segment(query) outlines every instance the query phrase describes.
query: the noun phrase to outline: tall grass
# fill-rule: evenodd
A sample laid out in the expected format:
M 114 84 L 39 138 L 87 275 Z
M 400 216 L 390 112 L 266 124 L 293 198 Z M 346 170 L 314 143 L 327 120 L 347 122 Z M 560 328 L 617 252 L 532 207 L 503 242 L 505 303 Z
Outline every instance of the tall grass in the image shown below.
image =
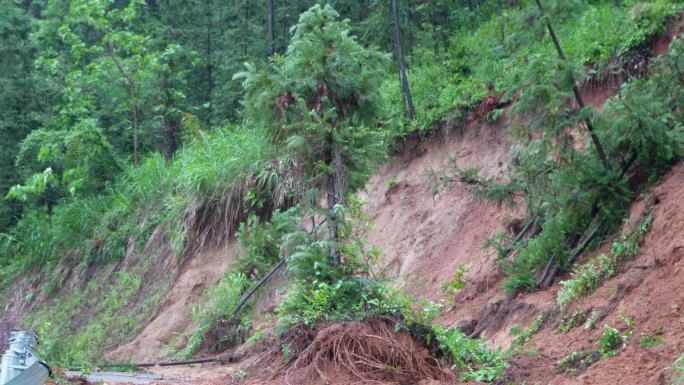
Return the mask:
M 50 216 L 44 208 L 37 208 L 27 211 L 13 229 L 0 241 L 0 259 L 19 266 L 22 270 L 64 262 L 72 266 L 117 260 L 123 257 L 129 240 L 143 246 L 156 226 L 165 225 L 176 252 L 182 252 L 188 230 L 183 220 L 191 205 L 218 199 L 250 178 L 262 172 L 275 157 L 275 152 L 267 137 L 257 130 L 232 125 L 204 135 L 181 150 L 173 161 L 168 162 L 159 154 L 154 154 L 143 161 L 139 167 L 130 167 L 102 194 L 66 200 L 55 206 Z M 241 198 L 253 188 L 259 188 L 258 182 L 240 186 Z

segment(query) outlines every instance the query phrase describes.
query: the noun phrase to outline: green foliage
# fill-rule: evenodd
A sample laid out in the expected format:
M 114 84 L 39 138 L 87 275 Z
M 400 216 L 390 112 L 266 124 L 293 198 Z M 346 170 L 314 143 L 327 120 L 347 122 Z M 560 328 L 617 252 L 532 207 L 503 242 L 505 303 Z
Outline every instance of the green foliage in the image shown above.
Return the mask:
M 557 302 L 562 307 L 566 306 L 575 299 L 581 296 L 586 296 L 594 292 L 602 282 L 611 277 L 615 274 L 620 266 L 629 258 L 636 256 L 639 250 L 638 243 L 650 229 L 653 221 L 653 214 L 650 212 L 631 234 L 623 234 L 620 241 L 613 242 L 610 255 L 602 254 L 591 259 L 587 262 L 574 268 L 571 274 L 573 278 L 560 282 L 561 288 L 557 295 Z
M 482 341 L 475 339 L 469 339 L 461 331 L 454 329 L 445 329 L 441 327 L 434 326 L 435 339 L 438 341 L 440 348 L 449 358 L 452 363 L 452 370 L 456 370 L 460 372 L 462 381 L 491 382 L 501 377 L 509 366 L 505 359 L 504 355 L 500 352 L 490 350 Z
M 624 348 L 628 339 L 630 335 L 629 333 L 624 335 L 621 334 L 620 331 L 606 324 L 604 327 L 604 331 L 599 340 L 599 350 L 602 358 L 607 358 L 613 356 L 617 354 L 617 350 Z
M 546 312 L 538 315 L 533 323 L 525 327 L 524 329 L 519 327 L 515 327 L 511 329 L 511 333 L 516 336 L 512 342 L 512 347 L 523 347 L 526 343 L 530 341 L 531 337 L 535 334 L 540 331 L 547 319 Z
M 555 78 L 554 71 L 548 71 L 548 63 L 558 64 L 553 59 L 556 55 L 542 23 L 538 21 L 538 12 L 533 2 L 525 2 L 521 7 L 497 9 L 495 2 L 484 2 L 480 11 L 469 15 L 473 18 L 440 28 L 454 28 L 446 43 L 447 51 L 442 54 L 432 46 L 440 42 L 432 39 L 414 48 L 409 60 L 409 80 L 417 111 L 417 120 L 405 125 L 402 120 L 400 84 L 396 76 L 388 78 L 383 85 L 383 92 L 386 96 L 391 122 L 404 133 L 417 132 L 422 135 L 430 135 L 436 124 L 460 119 L 464 112 L 478 105 L 490 92 L 487 87 L 493 85 L 496 95 L 515 92 L 536 67 L 543 80 Z M 553 23 L 566 55 L 576 62 L 575 68 L 581 68 L 580 80 L 590 77 L 602 78 L 625 73 L 627 62 L 632 59 L 631 50 L 643 44 L 650 37 L 663 32 L 667 21 L 681 9 L 681 5 L 665 0 L 651 2 L 623 1 L 622 7 L 617 7 L 611 2 L 581 2 L 545 1 L 546 13 Z M 452 21 L 469 14 L 461 8 L 451 6 L 452 13 L 446 12 Z
M 207 290 L 204 294 L 202 304 L 195 307 L 192 312 L 195 324 L 195 328 L 193 333 L 190 337 L 182 354 L 185 357 L 189 357 L 196 353 L 205 341 L 207 334 L 211 331 L 219 330 L 219 335 L 213 335 L 212 337 L 219 339 L 225 338 L 234 339 L 235 337 L 231 335 L 220 335 L 221 325 L 231 321 L 231 317 L 241 298 L 243 293 L 249 286 L 251 282 L 243 273 L 227 273 L 218 284 Z M 228 331 L 224 329 L 224 333 L 235 333 L 235 329 L 229 327 Z
M 589 350 L 577 351 L 573 352 L 559 361 L 556 366 L 557 372 L 567 372 L 572 375 L 577 375 L 601 359 L 607 359 L 616 355 L 625 347 L 628 340 L 631 336 L 631 330 L 623 335 L 619 330 L 606 324 L 603 333 L 599 338 L 598 344 L 598 348 Z
M 672 365 L 670 369 L 673 374 L 674 380 L 673 385 L 679 385 L 684 384 L 684 354 L 676 360 Z
M 55 365 L 85 369 L 102 364 L 102 354 L 138 332 L 143 325 L 143 321 L 152 315 L 155 305 L 161 301 L 163 292 L 167 284 L 163 281 L 159 281 L 157 294 L 151 292 L 145 301 L 139 302 L 135 300 L 140 292 L 142 283 L 139 273 L 142 266 L 138 265 L 132 272 L 115 272 L 104 282 L 90 281 L 85 287 L 77 289 L 51 304 L 46 304 L 28 317 L 24 322 L 25 327 L 34 328 L 41 336 L 40 357 Z
M 588 350 L 584 351 L 575 351 L 557 362 L 556 367 L 556 372 L 567 372 L 572 375 L 578 375 L 582 371 L 600 360 L 600 353 L 596 350 Z
M 664 329 L 659 330 L 655 332 L 657 333 L 651 334 L 641 333 L 639 341 L 639 345 L 641 348 L 648 349 L 662 344 L 666 342 L 662 334 L 664 334 Z
M 263 276 L 280 258 L 280 248 L 286 235 L 295 232 L 300 223 L 296 210 L 291 209 L 285 212 L 278 211 L 274 212 L 269 222 L 262 225 L 259 220 L 255 215 L 251 215 L 246 221 L 241 224 L 237 233 L 237 237 L 243 249 L 243 253 L 238 257 L 239 270 L 251 278 L 257 278 Z
M 300 230 L 294 232 L 285 236 L 282 251 L 287 255 L 288 271 L 293 282 L 288 295 L 278 311 L 280 322 L 286 326 L 302 323 L 312 325 L 325 320 L 358 320 L 374 315 L 392 314 L 406 306 L 406 300 L 395 290 L 374 279 L 370 274 L 370 265 L 379 261 L 380 253 L 377 248 L 369 246 L 364 236 L 370 228 L 370 220 L 363 212 L 361 203 L 350 196 L 348 209 L 341 206 L 336 207 L 336 214 L 340 228 L 339 238 L 336 244 L 343 263 L 337 266 L 330 262 L 330 240 L 320 240 Z
M 283 151 L 280 158 L 292 166 L 292 176 L 296 175 L 297 192 L 306 204 L 318 206 L 316 195 L 331 178 L 335 180 L 333 189 L 337 199 L 343 199 L 349 190 L 353 191 L 362 186 L 378 161 L 382 160 L 386 145 L 383 132 L 376 129 L 383 102 L 377 88 L 384 75 L 385 55 L 372 48 L 366 48 L 351 34 L 348 20 L 338 20 L 339 16 L 330 6 L 315 5 L 301 15 L 298 23 L 293 29 L 293 37 L 284 56 L 275 56 L 267 68 L 246 64 L 246 71 L 236 74 L 234 79 L 241 79 L 244 89 L 247 121 L 266 128 Z
M 454 279 L 450 281 L 443 284 L 441 288 L 443 293 L 447 295 L 454 295 L 466 286 L 467 280 L 463 278 L 465 274 L 469 271 L 470 267 L 467 265 L 461 265 L 454 274 Z
M 561 333 L 566 333 L 575 328 L 579 326 L 586 321 L 588 312 L 581 309 L 577 309 L 576 311 L 563 317 L 558 328 Z
M 590 225 L 598 227 L 599 236 L 614 231 L 623 215 L 627 204 L 636 191 L 629 191 L 623 170 L 605 170 L 599 161 L 591 142 L 587 144 L 584 152 L 579 152 L 573 144 L 575 139 L 565 128 L 579 125 L 581 120 L 589 118 L 599 123 L 598 139 L 605 144 L 606 150 L 613 163 L 625 167 L 636 164 L 644 175 L 654 178 L 661 174 L 682 152 L 682 116 L 677 104 L 682 96 L 676 75 L 667 68 L 680 66 L 682 41 L 675 39 L 672 51 L 657 60 L 653 76 L 643 80 L 636 80 L 623 86 L 618 97 L 611 100 L 602 116 L 586 108 L 576 113 L 568 109 L 567 85 L 559 81 L 550 84 L 540 73 L 531 75 L 515 108 L 533 117 L 519 131 L 527 144 L 514 149 L 516 164 L 508 184 L 516 194 L 520 194 L 526 200 L 530 216 L 539 218 L 543 224 L 541 232 L 530 239 L 515 245 L 516 251 L 511 258 L 500 262 L 504 270 L 512 278 L 503 286 L 509 291 L 533 291 L 536 285 L 535 275 L 553 258 L 562 271 L 570 267 L 572 251 L 565 245 L 582 236 Z M 580 287 L 583 282 L 576 281 L 578 291 L 591 290 L 601 276 L 588 268 L 577 273 L 585 275 L 586 288 Z M 613 263 L 604 258 L 599 267 L 609 275 Z M 558 72 L 556 79 L 562 79 L 565 69 L 559 69 L 547 65 L 546 69 Z M 540 139 L 524 139 L 537 135 Z M 618 254 L 629 251 L 616 250 Z
M 190 1 L 182 6 L 168 2 L 75 0 L 0 3 L 0 147 L 0 196 L 10 198 L 0 203 L 0 288 L 8 286 L 12 277 L 41 267 L 46 275 L 45 294 L 61 287 L 68 272 L 111 267 L 108 263 L 141 256 L 150 239 L 169 245 L 176 257 L 226 239 L 245 220 L 238 235 L 246 250 L 239 263 L 249 278 L 260 276 L 277 260 L 286 256 L 294 284 L 281 313 L 281 322 L 314 324 L 325 319 L 358 319 L 375 314 L 410 313 L 411 302 L 369 271 L 380 254 L 362 239 L 368 223 L 356 202 L 346 202 L 346 196 L 361 186 L 384 156 L 390 140 L 409 133 L 429 134 L 437 123 L 459 120 L 486 99 L 497 104 L 483 116 L 493 122 L 503 113 L 498 104 L 519 97 L 518 111 L 534 117 L 517 130 L 523 139 L 512 153 L 518 164 L 507 182 L 484 179 L 474 170 L 455 169 L 455 181 L 468 183 L 480 197 L 510 203 L 524 199 L 531 217 L 543 224 L 541 233 L 515 246 L 513 257 L 499 262 L 509 278 L 508 291 L 531 291 L 537 286 L 535 276 L 552 255 L 563 270 L 571 266 L 565 240 L 580 237 L 591 222 L 600 227 L 600 237 L 614 230 L 632 194 L 620 170 L 603 171 L 592 149 L 580 150 L 567 131 L 587 116 L 596 120 L 597 132 L 614 164 L 633 154 L 635 163 L 654 180 L 682 153 L 683 48 L 680 38 L 655 66 L 650 77 L 627 84 L 602 115 L 588 109 L 573 113 L 568 102 L 570 74 L 581 80 L 622 74 L 648 38 L 663 31 L 665 24 L 682 6 L 666 0 L 626 1 L 618 9 L 610 2 L 548 2 L 548 18 L 554 22 L 571 63 L 551 60 L 553 50 L 531 1 L 513 9 L 498 2 L 435 1 L 429 5 L 400 4 L 410 80 L 418 111 L 415 121 L 404 122 L 399 84 L 387 56 L 373 44 L 392 49 L 387 2 L 331 2 L 345 11 L 342 18 L 330 5 L 311 7 L 312 1 L 277 2 L 275 55 L 267 60 L 267 16 L 247 3 Z M 119 300 L 90 286 L 54 300 L 34 318 L 47 330 L 46 318 L 63 325 L 48 335 L 46 353 L 57 361 L 87 360 L 135 329 L 148 309 L 132 319 L 117 313 L 141 286 L 138 276 L 119 271 L 105 289 L 124 293 Z M 246 284 L 226 278 L 211 294 L 219 308 L 198 309 L 198 330 L 219 324 Z M 339 228 L 339 240 L 305 233 L 294 216 L 321 218 L 326 214 Z M 492 379 L 501 366 L 479 350 L 470 357 L 472 379 Z M 599 265 L 578 274 L 577 287 L 569 292 L 588 292 L 604 278 L 612 261 Z M 73 315 L 82 303 L 99 310 L 92 327 L 80 328 Z M 319 209 L 322 191 L 332 176 L 337 206 L 325 213 Z M 635 254 L 633 243 L 616 244 L 611 256 Z M 330 249 L 337 249 L 344 263 L 337 266 L 330 261 Z M 433 317 L 436 308 L 428 306 L 415 320 Z M 464 282 L 458 271 L 449 291 L 458 290 Z M 308 8 L 291 31 L 292 16 Z M 272 212 L 299 203 L 300 211 Z M 456 360 L 464 355 L 453 346 L 447 348 Z M 207 330 L 191 340 L 196 349 Z M 592 221 L 592 202 L 596 202 L 599 217 Z M 100 309 L 91 296 L 115 310 Z M 106 336 L 107 329 L 121 330 L 121 335 Z M 459 341 L 460 336 L 445 335 L 444 341 Z M 254 62 L 238 74 L 243 62 Z

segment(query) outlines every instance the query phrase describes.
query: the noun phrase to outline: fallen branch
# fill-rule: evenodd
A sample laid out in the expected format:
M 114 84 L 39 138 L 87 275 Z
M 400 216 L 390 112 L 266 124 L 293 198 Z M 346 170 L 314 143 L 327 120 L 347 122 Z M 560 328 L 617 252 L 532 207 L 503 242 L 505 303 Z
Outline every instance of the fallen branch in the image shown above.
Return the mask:
M 134 363 L 133 365 L 140 368 L 144 367 L 167 366 L 176 366 L 196 364 L 205 363 L 211 363 L 220 361 L 218 357 L 209 357 L 207 358 L 202 358 L 190 360 L 178 361 L 172 361 L 152 362 Z
M 282 258 L 271 270 L 268 274 L 267 274 L 255 285 L 252 288 L 247 294 L 245 294 L 233 312 L 228 322 L 235 320 L 241 309 L 244 305 L 258 289 L 270 279 L 276 272 L 285 263 L 287 258 Z

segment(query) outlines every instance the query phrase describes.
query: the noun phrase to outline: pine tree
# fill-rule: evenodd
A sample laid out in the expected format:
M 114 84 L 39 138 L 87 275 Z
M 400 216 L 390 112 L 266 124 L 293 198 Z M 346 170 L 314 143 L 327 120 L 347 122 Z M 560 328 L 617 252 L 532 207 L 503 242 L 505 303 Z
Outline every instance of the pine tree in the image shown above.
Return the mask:
M 303 13 L 294 29 L 294 35 L 284 57 L 273 57 L 272 68 L 260 70 L 250 64 L 247 71 L 235 76 L 242 79 L 246 94 L 245 106 L 250 121 L 268 127 L 274 140 L 288 153 L 293 173 L 301 178 L 303 189 L 299 192 L 312 207 L 318 206 L 320 192 L 325 195 L 329 237 L 332 242 L 330 257 L 333 264 L 340 264 L 339 255 L 334 244 L 338 237 L 336 206 L 343 203 L 347 193 L 360 185 L 371 170 L 370 164 L 383 143 L 377 132 L 368 127 L 376 127 L 380 106 L 378 90 L 387 56 L 373 49 L 364 48 L 350 33 L 349 20 L 339 20 L 339 14 L 329 6 L 322 7 L 317 5 Z

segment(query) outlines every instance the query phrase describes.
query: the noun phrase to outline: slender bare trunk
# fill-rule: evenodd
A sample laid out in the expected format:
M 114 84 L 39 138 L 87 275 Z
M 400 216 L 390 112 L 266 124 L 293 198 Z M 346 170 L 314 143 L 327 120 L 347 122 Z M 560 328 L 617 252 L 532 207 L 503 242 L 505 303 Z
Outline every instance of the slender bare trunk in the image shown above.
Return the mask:
M 243 54 L 246 59 L 248 55 L 249 37 L 249 1 L 245 0 L 243 8 L 244 9 L 243 30 Z
M 123 65 L 117 55 L 114 47 L 111 43 L 109 46 L 109 53 L 117 68 L 125 79 L 128 87 L 131 100 L 131 110 L 133 122 L 133 146 L 134 164 L 139 165 L 139 126 L 137 94 L 137 90 L 136 83 L 128 72 L 124 69 Z
M 397 58 L 398 69 L 400 74 L 402 87 L 402 92 L 404 99 L 405 107 L 408 112 L 408 116 L 411 118 L 415 118 L 415 110 L 412 99 L 405 66 L 402 44 L 402 41 L 397 10 L 396 0 L 392 0 L 392 16 L 394 24 L 395 45 Z
M 598 137 L 595 132 L 592 122 L 589 118 L 585 118 L 584 120 L 600 159 L 607 170 L 611 169 L 608 159 Z M 566 57 L 560 45 L 559 41 L 550 21 L 546 21 L 546 25 L 547 29 L 560 59 L 566 61 Z M 586 105 L 573 77 L 572 82 L 572 90 L 579 108 L 583 109 Z M 535 0 L 540 14 L 543 18 L 544 12 L 540 0 Z
M 328 148 L 325 161 L 328 168 L 330 170 L 327 178 L 326 185 L 327 208 L 328 214 L 328 233 L 329 239 L 332 244 L 330 248 L 330 260 L 333 265 L 339 265 L 341 261 L 336 245 L 338 241 L 338 230 L 337 219 L 335 213 L 335 206 L 337 205 L 336 184 L 336 173 L 334 167 L 335 152 L 332 133 L 330 133 L 328 139 Z
M 206 98 L 208 105 L 208 121 L 207 121 L 209 130 L 212 130 L 213 110 L 213 57 L 212 42 L 213 19 L 212 0 L 206 0 L 206 10 L 207 26 L 206 45 L 207 65 L 206 69 L 207 73 L 207 83 Z
M 283 5 L 282 28 L 282 32 L 283 44 L 281 52 L 285 52 L 287 48 L 289 40 L 288 38 L 289 22 L 289 1 L 285 0 Z
M 274 15 L 275 9 L 274 0 L 269 0 L 268 28 L 268 57 L 271 58 L 274 54 L 275 50 L 274 45 L 275 31 L 275 13 Z

